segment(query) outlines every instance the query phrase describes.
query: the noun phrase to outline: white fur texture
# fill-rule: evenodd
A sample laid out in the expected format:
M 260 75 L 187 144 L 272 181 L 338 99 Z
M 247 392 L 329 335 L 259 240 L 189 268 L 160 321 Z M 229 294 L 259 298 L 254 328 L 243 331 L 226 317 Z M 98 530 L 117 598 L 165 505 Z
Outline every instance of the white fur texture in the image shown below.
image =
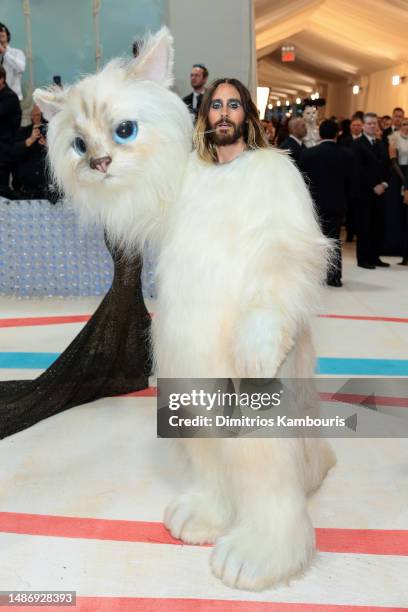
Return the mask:
M 136 59 L 128 61 L 120 59 L 112 60 L 97 74 L 85 78 L 65 91 L 57 90 L 36 90 L 34 97 L 41 109 L 52 118 L 49 125 L 48 136 L 49 156 L 54 177 L 67 198 L 74 203 L 84 221 L 101 223 L 113 241 L 127 248 L 141 247 L 147 236 L 152 234 L 164 210 L 177 196 L 187 157 L 191 147 L 191 119 L 185 106 L 176 95 L 167 89 L 173 79 L 172 66 L 173 58 L 172 39 L 167 29 L 163 29 L 147 40 Z M 116 125 L 125 120 L 138 121 L 138 135 L 134 141 L 118 145 L 112 138 Z M 90 159 L 109 156 L 113 159 L 106 174 L 90 168 Z M 82 137 L 88 147 L 85 157 L 80 157 L 72 145 L 76 136 Z

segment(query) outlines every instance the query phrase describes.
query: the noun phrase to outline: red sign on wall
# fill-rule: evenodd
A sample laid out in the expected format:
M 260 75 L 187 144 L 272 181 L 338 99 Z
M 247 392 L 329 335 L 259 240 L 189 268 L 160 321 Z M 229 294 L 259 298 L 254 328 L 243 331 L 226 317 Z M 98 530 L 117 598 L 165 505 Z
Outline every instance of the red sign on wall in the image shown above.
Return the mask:
M 283 46 L 281 49 L 281 61 L 284 62 L 294 62 L 295 60 L 295 47 L 293 46 Z

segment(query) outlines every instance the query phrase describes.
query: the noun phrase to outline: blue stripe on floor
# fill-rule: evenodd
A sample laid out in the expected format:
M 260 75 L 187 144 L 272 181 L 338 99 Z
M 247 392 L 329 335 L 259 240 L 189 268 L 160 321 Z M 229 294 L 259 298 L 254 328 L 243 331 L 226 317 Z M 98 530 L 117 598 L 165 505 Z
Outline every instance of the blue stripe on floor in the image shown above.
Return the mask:
M 376 359 L 340 358 L 319 358 L 317 365 L 317 373 L 325 375 L 384 376 L 408 376 L 408 360 Z M 0 368 L 15 369 L 46 369 L 56 360 L 59 355 L 58 353 L 12 352 L 0 352 Z
M 56 360 L 60 353 L 20 352 L 0 352 L 0 368 L 17 369 L 46 369 Z
M 317 371 L 318 374 L 332 375 L 377 376 L 408 376 L 408 360 L 376 359 L 341 358 L 318 358 Z

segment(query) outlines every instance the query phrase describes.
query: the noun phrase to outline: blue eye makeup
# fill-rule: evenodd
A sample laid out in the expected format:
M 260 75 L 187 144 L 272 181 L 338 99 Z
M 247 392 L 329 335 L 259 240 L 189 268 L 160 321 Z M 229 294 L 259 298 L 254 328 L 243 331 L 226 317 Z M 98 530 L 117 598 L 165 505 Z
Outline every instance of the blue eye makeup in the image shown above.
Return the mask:
M 85 141 L 80 137 L 76 137 L 72 145 L 73 148 L 79 156 L 84 156 L 87 150 Z
M 237 99 L 229 99 L 227 102 L 227 107 L 231 109 L 232 110 L 238 110 L 242 105 L 241 101 Z M 222 109 L 224 105 L 223 104 L 222 100 L 218 99 L 211 101 L 211 108 L 217 110 L 218 110 Z
M 228 100 L 228 107 L 234 110 L 236 110 L 242 106 L 240 100 L 236 99 L 230 99 L 232 100 Z
M 136 139 L 138 132 L 138 125 L 136 121 L 126 120 L 128 121 L 122 121 L 116 128 L 113 134 L 114 141 L 118 144 L 125 144 L 132 141 Z

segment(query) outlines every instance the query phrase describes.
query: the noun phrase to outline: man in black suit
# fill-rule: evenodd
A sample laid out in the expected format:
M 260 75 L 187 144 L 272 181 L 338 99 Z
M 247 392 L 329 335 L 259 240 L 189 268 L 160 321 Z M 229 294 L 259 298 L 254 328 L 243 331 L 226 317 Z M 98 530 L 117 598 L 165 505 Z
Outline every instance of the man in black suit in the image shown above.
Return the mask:
M 302 150 L 306 148 L 303 142 L 303 138 L 306 136 L 307 128 L 305 120 L 300 117 L 295 117 L 290 120 L 288 125 L 289 131 L 289 135 L 281 144 L 279 148 L 289 150 L 291 156 L 298 166 Z
M 403 120 L 405 115 L 404 111 L 401 107 L 397 107 L 393 109 L 392 118 L 392 122 L 391 126 L 383 130 L 383 134 L 382 139 L 388 148 L 388 136 L 396 131 L 400 130 L 402 120 Z
M 338 145 L 352 149 L 354 141 L 362 136 L 363 130 L 363 120 L 358 116 L 354 116 L 351 121 L 350 126 L 350 134 L 343 136 L 337 140 Z M 350 200 L 348 204 L 345 223 L 347 234 L 346 242 L 352 242 L 356 233 L 356 200 Z
M 183 102 L 188 106 L 190 113 L 193 115 L 195 123 L 205 90 L 205 86 L 208 79 L 209 73 L 206 67 L 202 64 L 194 64 L 191 71 L 190 78 L 191 85 L 193 89 L 192 93 L 184 97 Z
M 319 131 L 321 142 L 315 146 L 302 151 L 300 159 L 300 167 L 310 182 L 309 187 L 315 203 L 320 223 L 324 234 L 335 241 L 335 251 L 333 261 L 327 272 L 327 284 L 336 287 L 341 287 L 342 264 L 340 236 L 341 225 L 345 216 L 348 204 L 354 196 L 356 188 L 355 175 L 355 167 L 352 152 L 336 144 L 336 140 L 338 129 L 336 122 L 331 120 L 325 120 L 320 124 Z
M 386 147 L 383 141 L 375 138 L 378 119 L 377 114 L 368 112 L 364 115 L 363 136 L 353 142 L 353 149 L 356 159 L 359 184 L 359 196 L 357 204 L 357 262 L 360 267 L 370 269 L 377 267 L 389 267 L 388 263 L 383 262 L 380 258 L 379 247 L 381 240 L 383 195 L 388 185 L 387 181 L 389 168 L 389 161 Z
M 6 82 L 6 70 L 0 65 L 0 195 L 9 196 L 9 183 L 12 159 L 11 152 L 14 138 L 21 121 L 21 112 L 20 103 L 18 97 L 8 86 Z

